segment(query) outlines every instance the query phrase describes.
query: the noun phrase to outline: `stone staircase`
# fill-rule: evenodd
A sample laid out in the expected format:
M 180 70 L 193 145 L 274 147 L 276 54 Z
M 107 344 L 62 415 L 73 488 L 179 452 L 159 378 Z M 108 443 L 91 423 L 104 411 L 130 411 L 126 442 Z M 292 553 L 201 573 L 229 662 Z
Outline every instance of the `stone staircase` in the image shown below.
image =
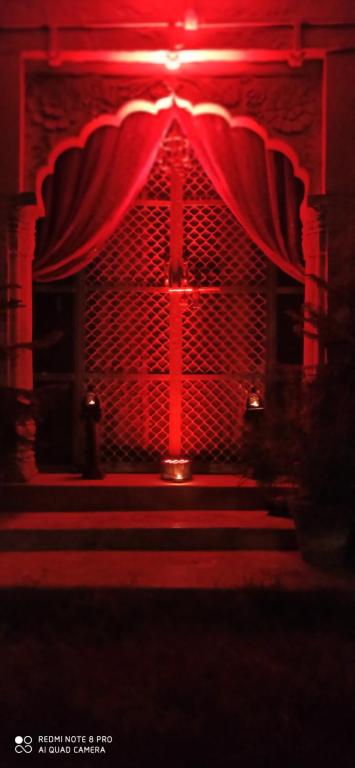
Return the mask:
M 13 484 L 3 485 L 0 489 L 0 511 L 12 512 L 45 511 L 116 511 L 213 510 L 253 510 L 262 509 L 265 503 L 262 491 L 252 479 L 239 475 L 195 475 L 192 481 L 179 484 L 163 482 L 158 475 L 148 474 L 124 474 L 108 475 L 102 480 L 83 480 L 80 475 L 41 474 L 30 484 Z M 273 487 L 274 496 L 285 498 L 293 492 L 293 488 L 287 485 Z
M 291 520 L 280 518 L 271 518 L 264 510 L 207 510 L 169 511 L 156 512 L 128 511 L 110 512 L 31 512 L 2 514 L 0 524 L 0 551 L 34 552 L 45 551 L 204 551 L 272 550 L 289 551 L 297 548 L 294 526 Z
M 252 481 L 234 476 L 198 476 L 192 482 L 179 485 L 163 483 L 158 477 L 149 475 L 122 475 L 108 476 L 102 481 L 84 481 L 77 476 L 41 476 L 31 485 L 10 485 L 2 487 L 0 525 L 0 586 L 170 586 L 196 586 L 202 577 L 203 585 L 215 586 L 213 572 L 222 568 L 222 582 L 228 574 L 228 568 L 237 571 L 243 580 L 252 572 L 257 558 L 275 568 L 275 556 L 281 568 L 286 555 L 296 555 L 297 543 L 293 522 L 285 518 L 272 517 L 262 508 L 260 490 Z M 280 488 L 274 491 L 280 496 Z

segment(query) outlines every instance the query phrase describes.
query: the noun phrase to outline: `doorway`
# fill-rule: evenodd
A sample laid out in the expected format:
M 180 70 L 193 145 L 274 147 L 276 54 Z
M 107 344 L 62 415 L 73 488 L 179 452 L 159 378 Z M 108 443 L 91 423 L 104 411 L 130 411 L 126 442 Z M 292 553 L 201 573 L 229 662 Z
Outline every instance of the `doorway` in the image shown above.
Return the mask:
M 107 471 L 148 471 L 157 468 L 161 456 L 181 454 L 193 458 L 195 470 L 221 472 L 234 470 L 240 458 L 242 420 L 247 394 L 254 383 L 263 393 L 280 363 L 293 367 L 301 364 L 302 350 L 287 319 L 288 307 L 302 304 L 302 287 L 272 265 L 244 231 L 213 187 L 177 124 L 173 124 L 162 144 L 146 185 L 116 231 L 97 251 L 91 264 L 77 277 L 38 286 L 34 294 L 35 325 L 48 324 L 48 312 L 61 311 L 52 324 L 65 322 L 65 336 L 59 347 L 35 356 L 36 388 L 59 383 L 60 413 L 55 404 L 39 426 L 38 453 L 40 467 L 79 465 L 81 460 L 80 400 L 87 384 L 94 387 L 102 403 L 101 446 L 102 460 Z
M 83 384 L 91 383 L 99 393 L 103 407 L 102 446 L 104 462 L 110 469 L 127 470 L 157 462 L 162 455 L 191 456 L 202 467 L 227 468 L 238 460 L 243 409 L 250 386 L 255 383 L 263 390 L 267 365 L 274 356 L 273 341 L 267 332 L 274 324 L 267 320 L 274 303 L 267 298 L 271 288 L 270 271 L 266 258 L 250 240 L 212 186 L 186 139 L 175 123 L 165 139 L 146 185 L 120 227 L 103 247 L 81 278 L 83 314 Z

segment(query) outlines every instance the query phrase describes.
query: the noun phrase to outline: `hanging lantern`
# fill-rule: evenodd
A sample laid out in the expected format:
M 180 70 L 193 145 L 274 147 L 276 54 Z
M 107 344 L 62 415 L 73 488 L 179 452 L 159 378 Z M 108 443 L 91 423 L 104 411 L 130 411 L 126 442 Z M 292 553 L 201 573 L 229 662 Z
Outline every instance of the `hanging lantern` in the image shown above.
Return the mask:
M 261 397 L 260 393 L 255 386 L 252 386 L 249 394 L 247 400 L 246 406 L 247 410 L 253 410 L 258 409 L 256 410 L 264 409 L 263 401 Z
M 264 410 L 264 405 L 263 400 L 258 389 L 253 385 L 251 388 L 247 398 L 246 405 L 245 417 L 248 419 L 258 418 L 262 414 Z

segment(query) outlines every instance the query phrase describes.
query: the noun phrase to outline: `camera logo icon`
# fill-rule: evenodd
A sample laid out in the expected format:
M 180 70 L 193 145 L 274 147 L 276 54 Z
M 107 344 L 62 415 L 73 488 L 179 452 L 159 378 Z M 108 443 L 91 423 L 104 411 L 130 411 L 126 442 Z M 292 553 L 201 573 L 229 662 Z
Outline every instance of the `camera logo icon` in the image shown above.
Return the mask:
M 28 735 L 23 737 L 21 736 L 15 736 L 15 752 L 18 754 L 24 753 L 29 754 L 32 752 L 32 741 L 33 741 L 31 736 Z

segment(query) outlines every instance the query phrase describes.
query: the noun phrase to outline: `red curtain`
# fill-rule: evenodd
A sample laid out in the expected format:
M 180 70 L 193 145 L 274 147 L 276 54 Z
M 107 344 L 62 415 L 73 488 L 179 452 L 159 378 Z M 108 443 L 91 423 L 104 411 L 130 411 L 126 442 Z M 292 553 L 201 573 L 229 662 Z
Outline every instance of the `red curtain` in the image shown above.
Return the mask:
M 299 209 L 304 190 L 303 185 L 294 175 L 292 164 L 285 155 L 267 149 L 264 142 L 254 131 L 241 127 L 231 127 L 224 118 L 213 114 L 205 114 L 193 116 L 187 110 L 179 109 L 179 120 L 192 145 L 201 164 L 218 192 L 250 237 L 275 264 L 294 278 L 300 280 L 304 279 L 300 241 L 300 216 Z
M 57 160 L 54 173 L 46 178 L 43 190 L 46 216 L 38 221 L 36 250 L 33 273 L 34 280 L 44 282 L 65 278 L 79 271 L 88 264 L 95 254 L 95 249 L 115 230 L 148 177 L 162 138 L 171 120 L 171 115 L 165 110 L 155 115 L 144 112 L 134 113 L 125 118 L 120 126 L 105 126 L 92 133 L 83 149 L 75 148 L 65 151 Z
M 141 112 L 131 114 L 117 127 L 104 127 L 93 132 L 83 149 L 70 149 L 58 158 L 54 173 L 46 178 L 43 191 L 46 215 L 38 224 L 37 248 L 34 264 L 34 280 L 49 281 L 66 277 L 79 271 L 91 261 L 99 245 L 110 236 L 121 221 L 149 174 L 161 141 L 172 119 L 177 116 L 201 163 L 218 192 L 250 237 L 275 264 L 298 280 L 304 279 L 301 257 L 299 222 L 300 191 L 304 187 L 295 177 L 291 163 L 284 155 L 267 149 L 263 141 L 255 132 L 241 127 L 231 128 L 224 118 L 210 114 L 193 116 L 186 110 L 162 110 L 157 115 Z

